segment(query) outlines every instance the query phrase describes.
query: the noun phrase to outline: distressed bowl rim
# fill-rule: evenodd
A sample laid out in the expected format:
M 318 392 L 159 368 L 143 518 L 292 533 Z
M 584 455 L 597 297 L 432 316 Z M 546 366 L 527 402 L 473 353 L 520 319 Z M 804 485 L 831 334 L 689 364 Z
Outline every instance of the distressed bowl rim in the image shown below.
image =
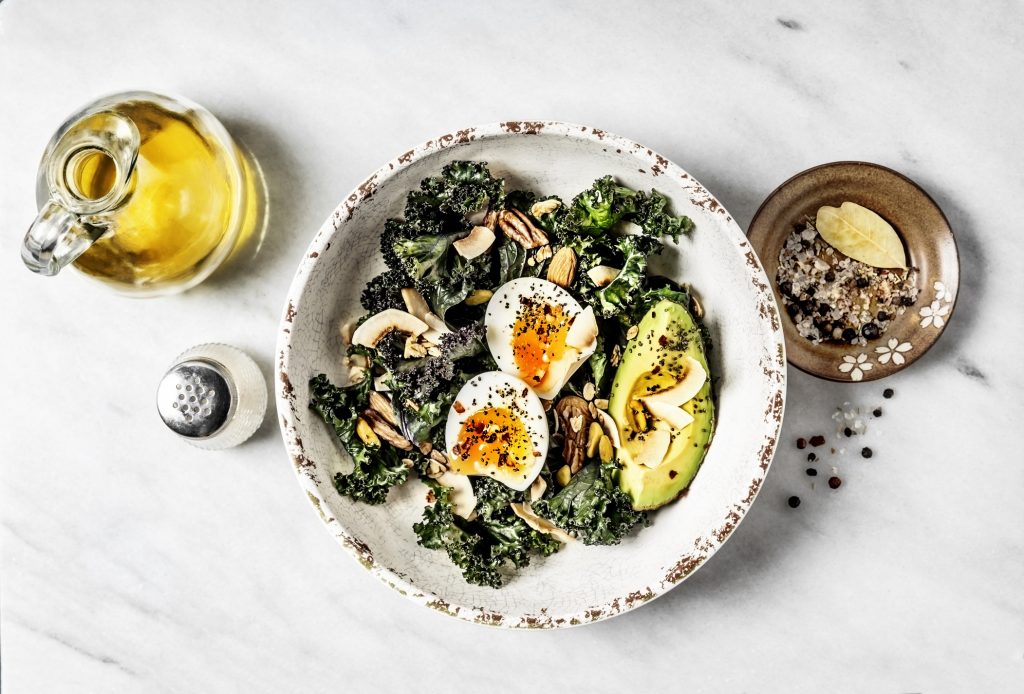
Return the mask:
M 298 481 L 326 527 L 350 555 L 379 580 L 408 599 L 464 621 L 500 628 L 563 628 L 594 623 L 617 616 L 660 597 L 694 573 L 729 539 L 755 500 L 774 457 L 784 413 L 787 376 L 785 346 L 778 307 L 763 267 L 740 227 L 713 195 L 682 168 L 646 146 L 597 128 L 558 121 L 506 121 L 461 129 L 426 141 L 385 163 L 348 194 L 321 226 L 306 250 L 289 288 L 279 328 L 275 364 L 275 394 L 280 430 Z M 372 551 L 363 541 L 350 534 L 319 493 L 317 484 L 306 470 L 316 465 L 309 460 L 295 424 L 296 407 L 305 410 L 305 403 L 297 403 L 288 371 L 292 352 L 291 329 L 309 276 L 339 229 L 339 223 L 348 220 L 361 203 L 372 196 L 380 184 L 410 164 L 441 151 L 476 140 L 543 135 L 572 138 L 618 148 L 622 156 L 632 156 L 657 173 L 671 174 L 671 181 L 687 180 L 692 202 L 722 215 L 723 229 L 745 260 L 753 283 L 765 300 L 760 319 L 774 339 L 778 357 L 764 373 L 775 390 L 768 402 L 763 443 L 759 451 L 760 459 L 746 497 L 736 501 L 721 527 L 704 536 L 700 553 L 681 556 L 657 586 L 638 586 L 636 590 L 601 605 L 589 606 L 568 614 L 501 613 L 481 607 L 449 603 L 443 597 L 413 585 L 401 575 L 374 560 Z

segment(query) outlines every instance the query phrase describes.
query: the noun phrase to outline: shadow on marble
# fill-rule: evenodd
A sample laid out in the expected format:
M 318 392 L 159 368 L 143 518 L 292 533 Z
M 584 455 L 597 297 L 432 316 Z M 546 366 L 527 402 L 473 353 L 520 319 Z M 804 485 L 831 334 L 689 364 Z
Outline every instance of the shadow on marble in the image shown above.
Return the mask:
M 292 236 L 292 230 L 285 227 L 286 221 L 302 217 L 303 196 L 298 194 L 299 179 L 295 173 L 301 170 L 301 164 L 284 144 L 275 129 L 266 124 L 220 112 L 218 117 L 255 161 L 262 175 L 265 194 L 266 215 L 262 237 L 249 240 L 223 268 L 211 276 L 204 284 L 210 289 L 217 289 L 240 281 L 248 277 L 270 276 L 276 274 L 275 262 L 293 263 L 294 256 L 283 251 Z
M 914 179 L 933 197 L 948 219 L 956 240 L 960 263 L 960 283 L 954 314 L 942 337 L 921 361 L 930 361 L 955 359 L 956 368 L 963 374 L 976 380 L 987 380 L 984 373 L 964 356 L 962 347 L 965 340 L 975 329 L 991 280 L 986 271 L 987 260 L 980 238 L 980 234 L 973 221 L 956 199 L 947 194 L 938 183 L 925 176 Z
M 253 445 L 266 440 L 279 438 L 277 419 L 277 411 L 275 393 L 275 373 L 271 362 L 261 353 L 251 353 L 254 360 L 257 364 L 268 386 L 268 400 L 267 411 L 263 421 L 260 426 L 250 439 L 244 445 Z

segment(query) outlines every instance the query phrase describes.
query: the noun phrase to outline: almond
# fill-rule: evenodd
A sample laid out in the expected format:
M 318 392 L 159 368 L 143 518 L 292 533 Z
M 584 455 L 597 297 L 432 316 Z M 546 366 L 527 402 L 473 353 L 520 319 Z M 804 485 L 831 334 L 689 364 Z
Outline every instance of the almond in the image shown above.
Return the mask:
M 577 261 L 575 253 L 571 248 L 563 247 L 557 251 L 551 260 L 547 273 L 547 280 L 564 288 L 569 287 L 575 278 Z

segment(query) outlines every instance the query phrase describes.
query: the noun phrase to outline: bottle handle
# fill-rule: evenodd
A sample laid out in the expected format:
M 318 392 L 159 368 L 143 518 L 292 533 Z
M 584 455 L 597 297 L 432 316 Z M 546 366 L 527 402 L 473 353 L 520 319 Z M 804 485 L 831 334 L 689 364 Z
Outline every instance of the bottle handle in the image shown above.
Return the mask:
M 129 194 L 140 143 L 140 135 L 135 123 L 123 115 L 110 111 L 99 111 L 68 121 L 55 136 L 44 155 L 41 173 L 49 198 L 26 233 L 21 253 L 25 266 L 38 274 L 52 276 L 76 259 L 101 237 L 115 230 L 110 214 Z M 94 197 L 77 188 L 77 171 L 96 155 L 108 158 L 115 171 L 109 189 Z
M 22 260 L 29 269 L 41 275 L 50 276 L 57 274 L 61 269 L 75 260 L 106 232 L 104 228 L 83 223 L 79 216 L 71 212 L 61 205 L 51 200 L 46 203 L 28 230 L 22 246 Z

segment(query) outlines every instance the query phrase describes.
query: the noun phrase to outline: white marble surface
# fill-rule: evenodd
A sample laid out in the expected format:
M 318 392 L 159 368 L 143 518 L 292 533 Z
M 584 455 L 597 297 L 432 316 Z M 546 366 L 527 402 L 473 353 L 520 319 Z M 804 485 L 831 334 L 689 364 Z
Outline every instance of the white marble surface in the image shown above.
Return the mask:
M 1023 418 L 1021 231 L 1015 207 L 1023 197 L 1024 11 L 1020 3 L 796 3 L 610 3 L 457 5 L 453 3 L 38 2 L 8 0 L 0 5 L 0 307 L 3 317 L 0 458 L 2 521 L 2 683 L 4 692 L 235 692 L 464 690 L 563 691 L 1001 692 L 1024 691 L 1024 468 L 1013 440 Z M 460 126 L 513 118 L 558 119 L 592 124 L 646 143 L 685 167 L 715 193 L 744 227 L 762 198 L 790 174 L 827 160 L 864 159 L 892 166 L 922 183 L 942 205 L 957 232 L 964 276 L 958 310 L 941 343 L 911 369 L 883 383 L 897 392 L 865 437 L 875 458 L 839 457 L 842 489 L 812 488 L 792 439 L 829 428 L 831 409 L 845 400 L 875 406 L 883 384 L 829 385 L 792 370 L 783 443 L 760 498 L 729 544 L 690 580 L 652 605 L 608 622 L 566 632 L 508 633 L 465 624 L 412 605 L 372 579 L 335 544 L 298 490 L 272 418 L 249 445 L 214 455 L 179 445 L 162 430 L 151 403 L 157 378 L 175 353 L 196 342 L 222 340 L 250 351 L 269 374 L 281 303 L 294 267 L 319 223 L 364 175 L 411 145 Z M 183 93 L 213 109 L 261 159 L 271 190 L 272 218 L 264 253 L 250 266 L 232 268 L 185 296 L 153 301 L 122 300 L 72 274 L 46 281 L 21 268 L 17 247 L 34 210 L 35 165 L 49 134 L 65 115 L 99 94 L 134 87 Z M 793 492 L 805 499 L 797 511 L 785 504 Z

